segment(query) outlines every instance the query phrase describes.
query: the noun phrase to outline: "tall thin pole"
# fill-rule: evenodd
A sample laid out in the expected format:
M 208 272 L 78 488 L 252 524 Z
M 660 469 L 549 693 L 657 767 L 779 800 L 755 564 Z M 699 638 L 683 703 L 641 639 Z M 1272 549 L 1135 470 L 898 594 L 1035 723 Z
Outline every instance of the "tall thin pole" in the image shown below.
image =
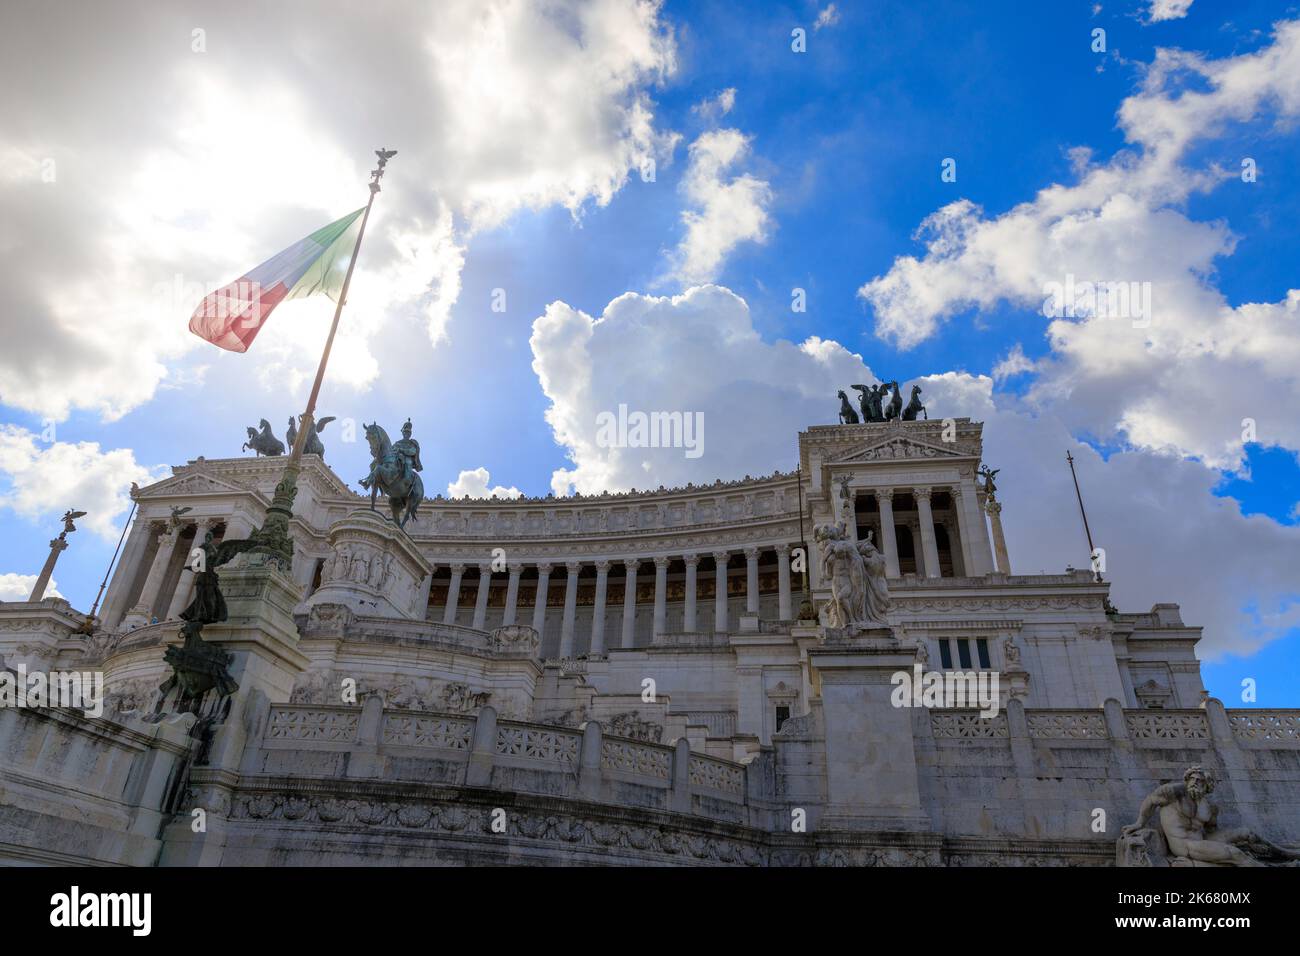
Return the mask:
M 338 327 L 370 212 L 388 161 L 397 151 L 382 148 L 376 151 L 379 161 L 369 184 L 370 195 L 352 253 L 313 385 L 292 449 L 262 526 L 251 535 L 251 551 L 273 556 L 285 568 L 292 559 L 293 542 L 289 532 L 293 501 L 297 493 L 297 481 L 308 432 L 314 425 L 313 415 Z
M 82 629 L 82 633 L 90 634 L 93 630 L 93 623 L 109 577 L 115 564 L 138 503 L 133 499 L 131 508 L 118 542 L 96 596 Z
M 301 460 L 309 429 L 313 427 L 313 417 L 328 362 L 350 286 L 352 276 L 375 197 L 380 190 L 379 182 L 382 177 L 388 160 L 396 152 L 382 149 L 376 152 L 379 157 L 378 167 L 372 173 L 372 180 L 369 185 L 370 195 L 363 215 L 356 242 L 351 255 L 330 328 L 303 416 L 299 426 L 290 458 L 295 465 Z
M 1101 576 L 1096 566 L 1095 555 L 1095 550 L 1077 477 L 1071 453 L 1067 449 L 1067 461 L 1070 467 L 1088 544 L 1090 564 L 1094 570 L 1094 575 L 1097 582 L 1101 582 Z

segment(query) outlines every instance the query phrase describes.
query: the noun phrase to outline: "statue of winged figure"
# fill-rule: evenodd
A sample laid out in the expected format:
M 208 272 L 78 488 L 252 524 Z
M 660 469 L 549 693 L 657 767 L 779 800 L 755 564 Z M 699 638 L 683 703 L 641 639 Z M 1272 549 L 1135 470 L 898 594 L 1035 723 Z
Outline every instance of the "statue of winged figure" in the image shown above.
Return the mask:
M 336 416 L 328 416 L 315 420 L 313 429 L 309 431 L 304 444 L 303 453 L 317 455 L 324 459 L 324 446 L 319 436 L 330 422 L 336 420 Z M 298 429 L 303 417 L 299 415 L 296 420 L 292 415 L 288 420 L 288 429 L 286 433 L 286 444 L 288 448 L 292 449 L 296 441 Z

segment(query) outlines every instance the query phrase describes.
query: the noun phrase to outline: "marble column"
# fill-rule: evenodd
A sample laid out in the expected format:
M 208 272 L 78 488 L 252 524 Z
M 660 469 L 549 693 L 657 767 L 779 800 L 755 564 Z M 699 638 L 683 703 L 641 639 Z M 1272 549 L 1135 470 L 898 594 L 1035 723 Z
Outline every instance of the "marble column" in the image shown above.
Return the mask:
M 729 552 L 721 551 L 713 554 L 716 566 L 715 617 L 715 624 L 714 629 L 716 633 L 725 633 L 728 628 L 728 603 L 727 580 L 727 567 L 729 559 Z
M 191 565 L 193 552 L 186 556 L 174 595 L 166 616 L 166 620 L 178 620 L 180 614 L 193 599 L 194 585 L 194 573 Z M 191 548 L 198 548 L 204 540 L 205 533 L 210 530 L 213 523 L 210 518 L 195 523 L 195 535 L 191 542 Z
M 971 525 L 970 514 L 966 505 L 964 489 L 959 486 L 955 486 L 950 489 L 950 494 L 957 523 L 963 559 L 964 574 L 968 577 L 978 576 L 981 572 L 977 568 L 973 552 L 973 544 L 974 530 Z
M 519 585 L 523 566 L 515 563 L 508 565 L 509 576 L 502 626 L 512 625 L 516 623 Z
M 996 570 L 1004 574 L 1011 574 L 1008 552 L 1000 516 L 1002 508 L 1001 503 L 990 497 L 985 503 L 985 509 L 989 517 L 992 534 L 997 566 Z
M 604 640 L 608 573 L 612 563 L 608 561 L 598 561 L 596 565 L 597 575 L 589 653 L 594 656 L 605 654 L 605 644 Z
M 683 630 L 689 633 L 697 631 L 697 572 L 699 556 L 693 554 L 684 556 L 685 568 L 685 598 Z
M 779 594 L 778 619 L 785 621 L 792 620 L 792 605 L 790 555 L 790 546 L 786 544 L 778 544 L 775 549 L 778 557 L 778 574 Z
M 478 565 L 479 575 L 474 613 L 472 623 L 472 627 L 479 630 L 483 630 L 486 622 L 486 614 L 491 582 L 491 562 L 482 562 Z
M 900 574 L 896 536 L 896 531 L 892 507 L 892 502 L 894 493 L 892 489 L 879 489 L 874 491 L 879 511 L 882 541 L 879 546 L 885 557 L 886 565 L 886 576 L 899 578 Z
M 543 639 L 549 589 L 549 577 L 552 566 L 548 563 L 537 563 L 538 581 L 532 620 L 532 626 L 538 633 L 539 640 Z M 539 642 L 539 651 L 541 646 Z
M 748 614 L 758 614 L 759 610 L 759 548 L 751 547 L 744 550 L 746 561 L 746 610 Z
M 931 504 L 932 489 L 927 487 L 913 488 L 913 496 L 917 504 L 925 578 L 940 578 L 940 566 L 937 549 L 937 540 L 935 532 Z
M 451 569 L 451 576 L 443 618 L 443 624 L 454 624 L 458 607 L 459 594 L 465 568 L 464 564 L 452 564 Z
M 979 501 L 977 488 L 974 481 L 969 479 L 962 482 L 962 504 L 966 515 L 968 527 L 972 530 L 970 544 L 975 575 L 983 575 L 993 570 L 993 557 L 986 520 Z
M 666 611 L 667 577 L 669 558 L 665 556 L 659 556 L 654 559 L 656 571 L 653 628 L 653 634 L 656 638 L 666 632 Z
M 62 535 L 50 540 L 49 545 L 51 550 L 28 599 L 29 602 L 34 603 L 41 601 L 50 580 L 59 555 L 69 546 L 66 537 Z
M 126 545 L 119 559 L 103 605 L 100 610 L 100 619 L 106 628 L 115 628 L 123 614 L 125 602 L 128 600 L 139 570 L 139 564 L 146 550 L 150 534 L 148 523 L 136 519 L 127 538 Z
M 621 642 L 620 646 L 625 650 L 634 646 L 636 605 L 636 580 L 639 561 L 633 560 L 628 560 L 624 562 L 626 572 L 622 630 Z
M 158 547 L 147 578 L 141 592 L 140 599 L 127 615 L 139 623 L 148 624 L 153 616 L 153 607 L 159 597 L 159 593 L 171 562 L 179 535 L 179 528 L 169 529 L 164 527 L 157 537 Z
M 574 652 L 576 607 L 578 579 L 581 567 L 580 563 L 575 561 L 566 562 L 566 583 L 559 652 L 559 658 L 571 658 Z

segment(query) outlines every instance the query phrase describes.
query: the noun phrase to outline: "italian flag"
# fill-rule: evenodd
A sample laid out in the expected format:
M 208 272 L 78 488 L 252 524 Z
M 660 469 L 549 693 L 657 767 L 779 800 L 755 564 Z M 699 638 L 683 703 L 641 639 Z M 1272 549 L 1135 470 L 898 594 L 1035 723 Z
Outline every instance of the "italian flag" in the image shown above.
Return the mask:
M 196 309 L 189 323 L 190 331 L 214 345 L 235 352 L 245 352 L 272 311 L 281 301 L 323 293 L 336 302 L 342 286 L 344 269 L 338 267 L 347 262 L 356 244 L 359 220 L 365 209 L 359 209 L 325 226 L 276 255 L 233 282 L 207 295 Z

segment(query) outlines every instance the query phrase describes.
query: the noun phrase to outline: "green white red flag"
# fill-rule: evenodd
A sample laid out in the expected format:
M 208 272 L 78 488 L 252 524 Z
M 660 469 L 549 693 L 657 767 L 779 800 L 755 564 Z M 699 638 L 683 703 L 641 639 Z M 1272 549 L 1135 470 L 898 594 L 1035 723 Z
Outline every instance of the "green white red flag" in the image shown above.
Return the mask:
M 322 293 L 337 302 L 343 281 L 344 266 L 355 248 L 363 208 L 358 210 L 316 231 L 255 268 L 237 280 L 207 295 L 193 314 L 189 324 L 190 331 L 218 347 L 245 353 L 275 307 L 282 301 Z

